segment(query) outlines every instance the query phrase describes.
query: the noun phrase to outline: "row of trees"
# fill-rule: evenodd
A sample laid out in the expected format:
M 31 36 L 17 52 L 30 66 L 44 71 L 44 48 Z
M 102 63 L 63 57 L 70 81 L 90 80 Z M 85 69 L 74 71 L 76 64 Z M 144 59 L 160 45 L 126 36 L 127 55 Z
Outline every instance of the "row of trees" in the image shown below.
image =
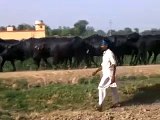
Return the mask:
M 53 29 L 48 26 L 46 26 L 46 35 L 48 36 L 52 36 L 56 35 L 61 36 L 77 36 L 86 37 L 94 34 L 107 35 L 111 35 L 109 34 L 116 35 L 124 35 L 129 34 L 133 32 L 135 32 L 139 33 L 139 29 L 137 28 L 136 27 L 133 31 L 131 28 L 127 27 L 122 30 L 109 30 L 106 32 L 102 30 L 95 30 L 94 27 L 90 26 L 88 26 L 89 22 L 85 20 L 80 20 L 74 24 L 74 27 L 70 28 L 72 27 L 61 26 L 55 29 Z M 27 24 L 21 24 L 16 27 L 17 26 L 12 25 L 15 30 L 34 30 L 34 26 Z M 160 29 L 152 29 L 150 30 L 146 30 L 142 32 L 140 33 L 144 35 L 151 34 L 160 34 Z M 6 30 L 6 27 L 2 26 L 0 27 L 0 31 L 2 31 Z
M 74 27 L 70 28 L 72 27 L 64 27 L 66 26 L 62 27 L 60 25 L 60 27 L 56 29 L 51 29 L 48 25 L 46 29 L 46 34 L 49 36 L 57 35 L 60 36 L 82 36 L 80 37 L 89 36 L 95 34 L 106 35 L 106 33 L 102 30 L 95 30 L 94 27 L 90 26 L 88 26 L 89 22 L 85 20 L 80 20 L 74 24 Z

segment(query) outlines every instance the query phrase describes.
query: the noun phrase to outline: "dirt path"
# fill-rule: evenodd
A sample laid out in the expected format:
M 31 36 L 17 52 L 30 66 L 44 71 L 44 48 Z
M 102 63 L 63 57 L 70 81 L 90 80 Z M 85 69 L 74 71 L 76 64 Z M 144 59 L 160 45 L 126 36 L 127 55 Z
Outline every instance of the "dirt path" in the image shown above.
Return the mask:
M 96 68 L 91 68 L 93 69 L 85 69 L 67 70 L 53 70 L 35 71 L 30 71 L 12 72 L 6 72 L 0 73 L 0 79 L 4 79 L 9 80 L 14 79 L 12 80 L 22 79 L 26 79 L 30 84 L 41 83 L 47 84 L 48 83 L 52 82 L 73 83 L 77 83 L 77 82 L 80 78 L 89 77 L 90 77 L 92 73 Z M 160 75 L 160 65 L 147 65 L 145 66 L 121 66 L 117 67 L 117 76 L 136 76 L 140 75 L 141 76 Z M 100 71 L 99 75 L 101 73 Z
M 154 103 L 150 105 L 142 105 L 128 106 L 117 108 L 106 110 L 102 112 L 100 112 L 93 110 L 74 111 L 66 110 L 59 111 L 55 111 L 48 113 L 40 113 L 32 112 L 32 113 L 28 115 L 24 115 L 27 117 L 26 118 L 33 120 L 159 120 L 160 116 L 159 111 L 160 113 L 160 104 L 158 103 Z M 20 118 L 21 114 L 19 117 Z

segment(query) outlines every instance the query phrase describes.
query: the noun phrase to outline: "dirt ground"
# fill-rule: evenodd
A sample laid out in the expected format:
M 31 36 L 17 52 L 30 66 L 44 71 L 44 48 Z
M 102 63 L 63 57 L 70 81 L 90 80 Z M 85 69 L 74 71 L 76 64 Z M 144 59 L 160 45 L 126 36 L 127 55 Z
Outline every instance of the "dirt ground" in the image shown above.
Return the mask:
M 147 105 L 143 105 L 129 106 L 117 108 L 106 110 L 102 112 L 98 112 L 94 110 L 92 111 L 56 111 L 49 113 L 46 114 L 42 113 L 33 113 L 28 116 L 29 119 L 40 120 L 160 120 L 160 113 L 159 115 L 160 109 L 160 104 L 158 103 L 153 103 L 155 104 Z
M 61 111 L 55 111 L 48 113 L 39 113 L 33 112 L 25 117 L 29 119 L 30 120 L 160 120 L 160 103 L 158 100 L 157 102 L 152 104 L 125 106 L 118 108 L 106 110 L 103 112 L 98 112 L 94 110 L 88 111 L 80 111 L 82 110 L 76 111 L 69 110 Z M 34 84 L 38 84 L 38 83 L 46 85 L 46 84 L 51 83 L 61 82 L 66 83 L 77 83 L 78 79 L 80 78 L 87 77 L 91 77 L 92 72 L 96 69 L 94 68 L 92 69 L 88 69 L 68 70 L 55 70 L 35 71 L 30 71 L 12 72 L 8 72 L 0 73 L 0 80 L 22 79 L 26 79 L 29 83 L 30 85 Z M 160 65 L 149 65 L 145 66 L 125 66 L 117 67 L 117 75 L 118 77 L 123 76 L 141 76 L 146 75 L 144 76 L 156 75 L 160 75 Z M 16 113 L 16 119 L 18 120 L 22 118 L 23 120 L 23 115 L 17 115 Z
M 27 80 L 30 85 L 36 84 L 41 83 L 39 84 L 57 83 L 73 83 L 71 84 L 77 83 L 80 78 L 85 78 L 90 77 L 92 76 L 92 72 L 97 68 L 93 68 L 91 69 L 84 69 L 66 70 L 52 70 L 32 71 L 28 71 L 6 72 L 0 73 L 0 80 L 4 80 L 2 79 L 8 80 L 12 80 L 23 79 Z M 160 75 L 160 65 L 147 65 L 145 66 L 121 66 L 117 67 L 117 71 L 116 73 L 117 77 L 124 76 L 145 76 L 156 75 Z M 98 73 L 101 74 L 101 72 Z

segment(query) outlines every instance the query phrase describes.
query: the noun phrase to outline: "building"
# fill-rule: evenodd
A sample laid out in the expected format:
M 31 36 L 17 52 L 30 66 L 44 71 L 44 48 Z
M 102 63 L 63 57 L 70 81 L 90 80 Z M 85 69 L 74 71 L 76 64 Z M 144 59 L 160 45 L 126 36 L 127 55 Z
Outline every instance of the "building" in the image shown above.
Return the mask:
M 3 39 L 13 39 L 20 40 L 29 38 L 33 37 L 31 38 L 41 38 L 46 36 L 45 33 L 45 25 L 42 20 L 38 21 L 35 21 L 35 30 L 26 30 L 18 31 L 13 29 L 15 28 L 11 27 L 7 27 L 7 30 L 5 31 L 0 31 L 0 38 Z

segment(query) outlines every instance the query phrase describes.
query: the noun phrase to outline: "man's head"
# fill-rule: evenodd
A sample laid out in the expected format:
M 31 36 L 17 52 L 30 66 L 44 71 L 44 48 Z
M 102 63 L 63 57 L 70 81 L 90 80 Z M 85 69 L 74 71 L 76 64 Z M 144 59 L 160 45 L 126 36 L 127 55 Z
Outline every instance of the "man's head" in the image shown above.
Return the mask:
M 107 40 L 102 40 L 101 45 L 101 50 L 104 51 L 108 49 L 109 47 L 109 42 L 111 41 Z

